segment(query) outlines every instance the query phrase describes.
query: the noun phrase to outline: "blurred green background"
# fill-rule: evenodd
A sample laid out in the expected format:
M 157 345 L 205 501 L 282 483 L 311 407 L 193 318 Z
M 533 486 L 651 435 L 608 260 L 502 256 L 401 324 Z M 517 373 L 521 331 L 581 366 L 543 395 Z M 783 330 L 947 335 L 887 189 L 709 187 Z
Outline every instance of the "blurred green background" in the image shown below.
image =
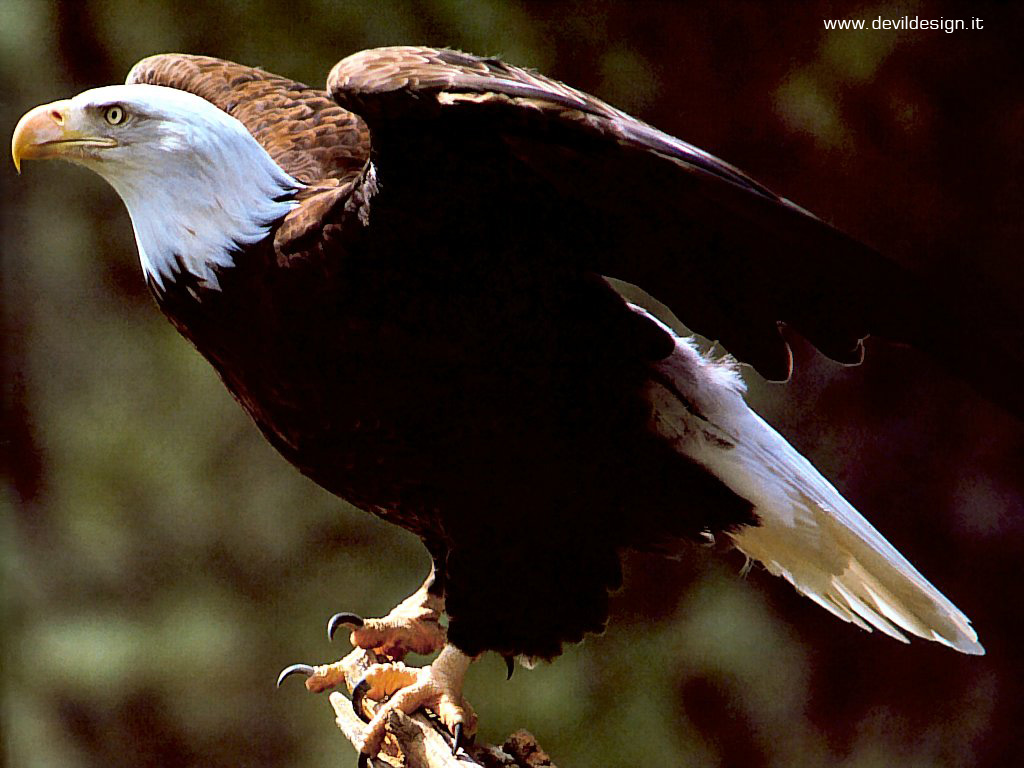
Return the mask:
M 1 169 L 5 481 L 2 500 L 2 752 L 10 766 L 347 766 L 355 755 L 335 729 L 328 703 L 291 685 L 275 692 L 273 678 L 286 663 L 335 659 L 348 643 L 326 644 L 323 621 L 337 609 L 379 615 L 416 587 L 427 570 L 427 558 L 415 538 L 345 505 L 306 481 L 267 446 L 207 366 L 159 314 L 143 287 L 128 217 L 116 195 L 99 178 L 67 165 L 32 163 L 20 179 L 9 164 Z M 736 164 L 785 195 L 912 268 L 946 274 L 967 295 L 1021 309 L 1024 157 L 1024 8 L 1019 4 L 670 3 L 329 0 L 251 1 L 113 0 L 90 2 L 1 1 L 0 6 L 0 121 L 9 135 L 20 114 L 37 104 L 121 79 L 139 57 L 169 50 L 222 56 L 320 85 L 334 61 L 364 46 L 431 43 L 504 56 L 585 89 Z M 1018 764 L 1024 680 L 1021 656 L 1024 550 L 1024 426 L 912 351 L 872 344 L 865 367 L 839 368 L 797 341 L 798 373 L 786 388 L 750 379 L 752 403 L 817 464 L 882 531 L 973 619 L 989 655 L 972 659 L 923 641 L 904 646 L 841 623 L 760 570 L 743 579 L 740 556 L 717 557 L 695 546 L 678 562 L 631 556 L 610 631 L 571 649 L 556 663 L 505 680 L 501 660 L 485 658 L 467 683 L 486 740 L 500 740 L 516 726 L 531 729 L 560 766 L 1005 766 Z M 985 30 L 962 32 L 825 32 L 822 17 L 983 17 Z

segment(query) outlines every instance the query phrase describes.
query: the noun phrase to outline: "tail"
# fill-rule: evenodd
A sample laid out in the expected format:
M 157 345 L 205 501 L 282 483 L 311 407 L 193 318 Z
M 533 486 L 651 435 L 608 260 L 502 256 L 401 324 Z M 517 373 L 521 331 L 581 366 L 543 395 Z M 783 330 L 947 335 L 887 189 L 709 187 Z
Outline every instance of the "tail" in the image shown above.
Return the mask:
M 658 365 L 647 392 L 654 409 L 653 426 L 683 453 L 700 463 L 736 493 L 753 504 L 761 525 L 745 526 L 728 534 L 745 555 L 762 563 L 768 571 L 789 581 L 796 589 L 838 617 L 871 632 L 873 628 L 906 643 L 904 631 L 976 656 L 985 653 L 968 618 L 926 579 L 802 456 L 779 434 L 747 406 L 743 398 L 743 386 L 732 365 L 703 358 L 687 339 L 678 339 L 675 353 Z

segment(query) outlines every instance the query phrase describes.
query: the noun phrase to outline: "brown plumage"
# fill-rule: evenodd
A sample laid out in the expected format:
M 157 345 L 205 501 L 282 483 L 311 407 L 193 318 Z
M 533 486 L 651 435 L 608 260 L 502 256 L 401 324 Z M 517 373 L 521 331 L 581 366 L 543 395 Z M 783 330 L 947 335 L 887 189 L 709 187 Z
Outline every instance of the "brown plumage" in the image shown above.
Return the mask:
M 274 160 L 292 176 L 308 186 L 298 194 L 302 204 L 278 230 L 276 245 L 282 255 L 294 253 L 324 235 L 332 220 L 334 208 L 347 202 L 368 160 L 370 144 L 366 125 L 358 116 L 339 107 L 326 93 L 271 73 L 210 57 L 173 54 L 149 57 L 134 65 L 127 82 L 160 85 L 186 90 L 206 99 L 243 123 Z

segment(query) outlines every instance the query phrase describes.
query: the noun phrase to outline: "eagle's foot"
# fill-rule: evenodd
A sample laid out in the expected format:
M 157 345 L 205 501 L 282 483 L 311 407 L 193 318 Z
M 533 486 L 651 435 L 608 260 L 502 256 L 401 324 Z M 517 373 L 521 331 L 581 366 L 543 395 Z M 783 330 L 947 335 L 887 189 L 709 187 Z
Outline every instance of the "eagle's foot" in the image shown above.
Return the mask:
M 399 604 L 386 617 L 365 619 L 350 613 L 338 613 L 328 621 L 328 636 L 332 639 L 338 627 L 343 625 L 353 627 L 349 638 L 353 646 L 373 651 L 395 661 L 401 661 L 407 653 L 431 654 L 445 646 L 446 632 L 439 622 L 445 606 L 443 597 L 429 592 L 432 579 L 428 578 L 427 582 L 415 593 Z
M 432 711 L 453 736 L 453 755 L 475 733 L 477 717 L 462 695 L 464 676 L 473 659 L 450 645 L 446 645 L 439 656 L 428 666 L 421 668 L 409 667 L 400 662 L 371 665 L 353 688 L 352 703 L 356 714 L 369 724 L 360 746 L 360 765 L 364 765 L 379 752 L 385 737 L 385 724 L 391 711 L 399 710 L 409 715 L 424 708 Z M 371 715 L 366 708 L 366 699 L 382 702 Z

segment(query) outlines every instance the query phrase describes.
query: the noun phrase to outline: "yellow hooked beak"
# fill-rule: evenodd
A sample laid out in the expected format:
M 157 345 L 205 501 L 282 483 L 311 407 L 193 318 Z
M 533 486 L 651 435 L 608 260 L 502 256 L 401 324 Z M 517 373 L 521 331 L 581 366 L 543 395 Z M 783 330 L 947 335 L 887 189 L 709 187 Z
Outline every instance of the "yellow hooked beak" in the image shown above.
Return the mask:
M 53 158 L 74 159 L 78 156 L 75 151 L 87 147 L 113 147 L 118 143 L 112 138 L 93 135 L 74 127 L 75 114 L 68 99 L 36 107 L 24 115 L 17 124 L 12 139 L 12 155 L 15 166 L 20 174 L 21 159 L 46 159 Z

